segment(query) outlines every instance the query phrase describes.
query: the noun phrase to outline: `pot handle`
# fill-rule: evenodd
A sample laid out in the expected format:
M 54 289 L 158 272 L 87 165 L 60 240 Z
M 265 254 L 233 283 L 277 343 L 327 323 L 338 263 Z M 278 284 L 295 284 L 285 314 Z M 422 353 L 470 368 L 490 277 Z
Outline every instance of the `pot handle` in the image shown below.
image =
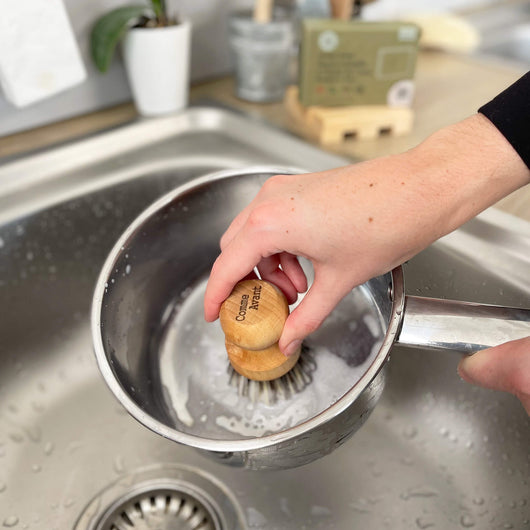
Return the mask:
M 526 309 L 488 305 L 457 301 L 410 296 L 406 296 L 402 324 L 397 343 L 403 345 L 427 349 L 444 349 L 469 354 L 510 341 L 530 336 L 530 309 Z

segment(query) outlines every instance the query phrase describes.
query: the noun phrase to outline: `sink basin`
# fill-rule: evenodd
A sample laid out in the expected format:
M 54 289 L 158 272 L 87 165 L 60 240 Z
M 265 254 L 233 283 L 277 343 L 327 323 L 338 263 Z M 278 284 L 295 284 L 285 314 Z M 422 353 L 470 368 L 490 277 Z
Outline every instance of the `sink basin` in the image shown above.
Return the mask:
M 286 529 L 415 529 L 439 528 L 522 529 L 530 524 L 530 422 L 518 400 L 509 395 L 472 387 L 462 382 L 456 374 L 458 355 L 394 348 L 389 365 L 387 384 L 380 403 L 361 430 L 334 454 L 302 468 L 272 473 L 247 472 L 225 466 L 152 433 L 127 415 L 106 387 L 95 363 L 88 324 L 93 285 L 109 249 L 128 224 L 150 203 L 170 189 L 198 175 L 224 168 L 269 164 L 319 170 L 347 163 L 280 131 L 227 110 L 200 106 L 175 116 L 138 122 L 89 138 L 0 165 L 0 293 L 3 307 L 0 322 L 0 526 L 22 528 L 69 529 L 107 528 Z M 492 209 L 422 252 L 405 266 L 406 287 L 409 293 L 523 307 L 529 303 L 530 224 Z
M 516 3 L 495 4 L 479 10 L 465 18 L 478 29 L 481 35 L 482 42 L 478 50 L 478 54 L 498 58 L 505 62 L 512 63 L 516 66 L 524 67 L 530 65 L 530 7 L 527 2 L 514 2 Z

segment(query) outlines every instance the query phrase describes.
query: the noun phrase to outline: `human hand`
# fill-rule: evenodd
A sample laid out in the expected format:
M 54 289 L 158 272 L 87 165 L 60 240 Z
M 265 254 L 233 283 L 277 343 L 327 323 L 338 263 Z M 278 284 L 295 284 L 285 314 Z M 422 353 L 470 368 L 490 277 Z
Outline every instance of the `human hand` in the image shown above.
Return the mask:
M 521 402 L 526 411 L 530 416 L 530 337 L 527 337 L 484 350 L 462 359 L 458 368 L 459 374 L 466 382 L 491 389 L 505 391 L 515 395 Z
M 303 256 L 312 262 L 315 275 L 314 283 L 302 302 L 289 316 L 279 343 L 282 351 L 288 355 L 297 349 L 302 339 L 318 327 L 344 295 L 357 285 L 377 274 L 382 274 L 410 257 L 427 244 L 421 237 L 410 237 L 410 231 L 416 223 L 414 215 L 400 215 L 408 200 L 407 193 L 401 191 L 401 201 L 394 201 L 385 209 L 380 208 L 393 188 L 410 186 L 410 179 L 399 170 L 401 158 L 384 159 L 314 174 L 277 176 L 268 180 L 251 204 L 236 217 L 221 240 L 221 254 L 213 267 L 205 298 L 205 315 L 207 320 L 213 320 L 217 317 L 220 305 L 230 293 L 236 282 L 250 273 L 256 265 L 262 278 L 275 284 L 282 289 L 290 303 L 296 300 L 297 294 L 306 290 L 307 281 L 296 257 Z M 401 222 L 395 223 L 396 216 L 402 216 Z
M 295 351 L 303 338 L 317 328 L 340 300 L 354 287 L 399 265 L 440 237 L 450 232 L 505 195 L 528 182 L 530 174 L 524 163 L 498 130 L 483 115 L 476 115 L 460 123 L 440 131 L 412 150 L 405 153 L 319 173 L 303 175 L 280 175 L 268 180 L 256 197 L 234 220 L 221 240 L 221 252 L 212 269 L 205 296 L 205 317 L 208 322 L 216 319 L 221 305 L 238 281 L 247 276 L 257 266 L 263 279 L 270 281 L 282 289 L 291 304 L 306 288 L 306 279 L 296 257 L 303 256 L 312 262 L 315 274 L 314 283 L 302 302 L 287 319 L 279 344 L 285 355 Z

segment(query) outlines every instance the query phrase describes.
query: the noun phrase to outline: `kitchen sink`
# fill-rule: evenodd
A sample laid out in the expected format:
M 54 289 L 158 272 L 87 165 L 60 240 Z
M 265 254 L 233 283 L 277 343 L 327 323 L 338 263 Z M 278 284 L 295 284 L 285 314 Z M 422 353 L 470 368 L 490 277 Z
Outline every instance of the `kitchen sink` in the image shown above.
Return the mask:
M 482 42 L 477 50 L 478 54 L 500 59 L 504 62 L 511 63 L 520 67 L 530 66 L 530 3 L 518 1 L 499 3 L 479 9 L 466 18 L 480 33 Z
M 390 358 L 386 387 L 378 406 L 360 431 L 333 454 L 307 466 L 287 471 L 253 472 L 228 467 L 152 433 L 129 416 L 106 387 L 95 363 L 89 326 L 89 312 L 94 284 L 107 253 L 127 225 L 154 199 L 186 181 L 215 170 L 265 164 L 319 170 L 349 162 L 248 117 L 214 107 L 194 107 L 176 116 L 138 121 L 80 141 L 4 162 L 0 167 L 0 526 L 9 528 L 72 529 L 194 528 L 199 529 L 419 529 L 438 528 L 517 529 L 530 528 L 530 421 L 519 402 L 510 395 L 473 387 L 461 381 L 456 372 L 459 355 L 395 347 Z M 411 294 L 525 307 L 530 300 L 530 224 L 495 210 L 489 210 L 412 259 L 405 267 L 406 289 Z

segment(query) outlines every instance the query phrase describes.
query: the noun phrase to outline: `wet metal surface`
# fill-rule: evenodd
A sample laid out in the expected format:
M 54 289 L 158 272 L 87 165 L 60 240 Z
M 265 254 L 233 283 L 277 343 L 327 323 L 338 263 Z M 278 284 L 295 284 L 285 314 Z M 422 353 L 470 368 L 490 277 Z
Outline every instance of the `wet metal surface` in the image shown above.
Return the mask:
M 164 479 L 164 465 L 183 464 L 212 475 L 238 502 L 246 527 L 260 529 L 347 529 L 354 528 L 403 530 L 433 528 L 525 529 L 530 523 L 530 423 L 519 402 L 511 396 L 468 386 L 457 378 L 458 356 L 395 347 L 388 366 L 386 387 L 378 406 L 361 430 L 335 453 L 313 464 L 286 472 L 254 473 L 229 468 L 156 435 L 128 416 L 104 384 L 92 352 L 89 313 L 94 284 L 106 255 L 126 226 L 153 200 L 184 181 L 215 169 L 262 164 L 282 164 L 316 170 L 345 163 L 289 136 L 227 112 L 214 109 L 192 109 L 181 115 L 166 119 L 141 122 L 74 144 L 0 166 L 0 525 L 9 528 L 72 529 L 88 504 L 106 487 L 147 466 L 156 466 Z M 406 285 L 409 294 L 529 307 L 530 225 L 507 215 L 488 212 L 425 251 L 405 266 Z

